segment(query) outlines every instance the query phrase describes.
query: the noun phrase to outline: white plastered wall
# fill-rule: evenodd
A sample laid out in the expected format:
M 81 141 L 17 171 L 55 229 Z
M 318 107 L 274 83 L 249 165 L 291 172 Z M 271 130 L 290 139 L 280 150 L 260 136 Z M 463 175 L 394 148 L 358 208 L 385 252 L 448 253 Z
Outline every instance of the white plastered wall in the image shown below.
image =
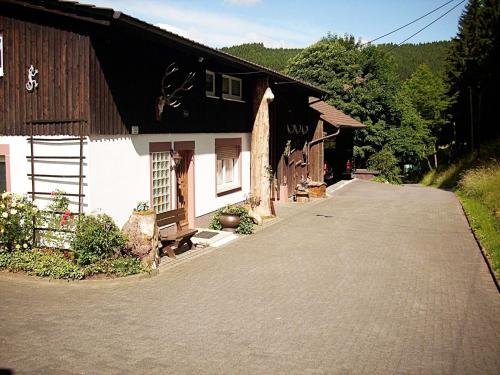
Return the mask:
M 9 162 L 11 191 L 20 194 L 26 194 L 32 190 L 32 179 L 27 175 L 31 173 L 31 161 L 26 157 L 31 155 L 30 144 L 28 137 L 22 136 L 0 136 L 0 144 L 4 144 L 9 145 Z M 34 166 L 36 174 L 69 175 L 79 175 L 79 160 L 35 159 Z M 49 142 L 44 142 L 38 141 L 34 143 L 34 156 L 79 156 L 80 152 L 80 146 L 79 141 Z M 79 193 L 79 187 L 78 178 L 69 178 L 37 177 L 35 180 L 35 192 L 51 192 L 57 189 L 65 191 L 67 193 Z M 50 200 L 50 196 L 44 195 L 37 195 L 36 202 L 39 207 L 45 207 Z M 88 207 L 89 200 L 88 193 L 88 178 L 85 177 L 83 193 L 86 195 L 83 201 L 85 211 Z M 78 212 L 78 197 L 69 197 L 71 203 L 69 208 L 74 212 Z M 83 155 L 88 158 L 88 139 L 84 139 Z M 88 176 L 88 160 L 84 160 L 83 169 L 83 174 Z M 54 139 L 63 138 L 68 136 L 43 136 L 43 138 Z
M 101 136 L 91 137 L 89 147 L 89 155 L 90 211 L 100 210 L 112 216 L 118 225 L 123 226 L 137 202 L 150 199 L 150 167 L 149 146 L 150 142 L 167 142 L 194 141 L 195 145 L 194 165 L 195 179 L 194 183 L 195 191 L 195 217 L 209 213 L 227 204 L 239 202 L 245 199 L 250 190 L 250 133 L 191 133 L 189 134 L 152 134 L 121 136 Z M 240 191 L 218 197 L 216 193 L 216 171 L 215 138 L 242 138 L 241 173 L 242 187 Z

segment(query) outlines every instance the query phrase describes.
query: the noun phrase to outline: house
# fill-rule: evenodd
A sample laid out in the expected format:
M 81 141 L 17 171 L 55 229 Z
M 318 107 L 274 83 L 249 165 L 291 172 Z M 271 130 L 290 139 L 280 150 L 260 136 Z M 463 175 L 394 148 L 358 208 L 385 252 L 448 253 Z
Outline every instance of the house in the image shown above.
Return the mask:
M 0 184 L 0 188 L 30 195 L 39 203 L 47 202 L 55 188 L 63 191 L 71 200 L 73 209 L 87 212 L 100 211 L 110 214 L 121 227 L 138 201 L 147 201 L 159 213 L 182 206 L 187 212 L 187 224 L 194 226 L 200 218 L 227 204 L 241 202 L 252 192 L 264 189 L 272 178 L 274 199 L 284 199 L 292 193 L 299 174 L 285 170 L 283 158 L 288 139 L 295 143 L 291 146 L 303 150 L 302 138 L 318 139 L 324 136 L 322 127 L 317 127 L 321 115 L 309 108 L 309 97 L 325 95 L 321 89 L 166 31 L 118 11 L 65 1 L 6 0 L 0 8 Z M 322 178 L 322 143 L 313 149 L 319 156 L 309 172 L 317 179 Z M 294 150 L 290 158 L 297 158 L 296 170 L 304 168 Z M 256 143 L 256 129 L 263 129 L 261 143 Z M 279 194 L 279 186 L 287 186 L 285 196 Z M 270 164 L 273 169 L 271 176 L 266 171 Z

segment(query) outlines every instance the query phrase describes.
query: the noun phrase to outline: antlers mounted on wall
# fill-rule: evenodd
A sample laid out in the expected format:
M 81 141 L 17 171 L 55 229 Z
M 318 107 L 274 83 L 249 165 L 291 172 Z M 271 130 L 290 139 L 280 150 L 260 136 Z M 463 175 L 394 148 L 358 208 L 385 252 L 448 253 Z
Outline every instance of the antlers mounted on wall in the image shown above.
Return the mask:
M 161 95 L 157 99 L 157 112 L 156 114 L 157 120 L 161 120 L 161 118 L 165 104 L 174 108 L 178 108 L 181 104 L 180 100 L 181 100 L 184 93 L 192 89 L 194 85 L 193 83 L 196 73 L 192 72 L 188 73 L 185 79 L 179 87 L 173 89 L 172 85 L 167 83 L 167 78 L 179 70 L 174 61 L 166 68 L 165 72 L 161 81 Z

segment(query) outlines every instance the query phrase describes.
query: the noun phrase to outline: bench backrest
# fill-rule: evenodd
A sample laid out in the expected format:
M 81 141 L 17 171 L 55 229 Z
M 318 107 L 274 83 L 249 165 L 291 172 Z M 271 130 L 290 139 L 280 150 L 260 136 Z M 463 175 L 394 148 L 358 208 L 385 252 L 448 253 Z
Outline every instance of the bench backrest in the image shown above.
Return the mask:
M 185 220 L 186 217 L 184 208 L 181 208 L 172 210 L 159 214 L 157 214 L 156 220 L 158 227 L 162 227 L 168 225 L 176 223 L 177 225 L 177 229 L 180 229 L 180 222 Z

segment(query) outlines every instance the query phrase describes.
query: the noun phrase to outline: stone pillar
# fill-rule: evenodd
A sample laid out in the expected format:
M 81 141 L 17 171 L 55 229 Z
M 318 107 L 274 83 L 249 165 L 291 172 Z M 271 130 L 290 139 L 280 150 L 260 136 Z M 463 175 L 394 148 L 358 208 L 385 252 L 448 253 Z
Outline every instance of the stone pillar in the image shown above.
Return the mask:
M 271 216 L 270 183 L 268 167 L 270 163 L 269 158 L 269 142 L 270 130 L 269 103 L 274 100 L 274 96 L 271 90 L 267 79 L 259 79 L 256 83 L 253 98 L 253 110 L 254 118 L 251 141 L 251 191 L 252 197 L 256 198 L 260 203 L 254 210 L 259 216 Z

